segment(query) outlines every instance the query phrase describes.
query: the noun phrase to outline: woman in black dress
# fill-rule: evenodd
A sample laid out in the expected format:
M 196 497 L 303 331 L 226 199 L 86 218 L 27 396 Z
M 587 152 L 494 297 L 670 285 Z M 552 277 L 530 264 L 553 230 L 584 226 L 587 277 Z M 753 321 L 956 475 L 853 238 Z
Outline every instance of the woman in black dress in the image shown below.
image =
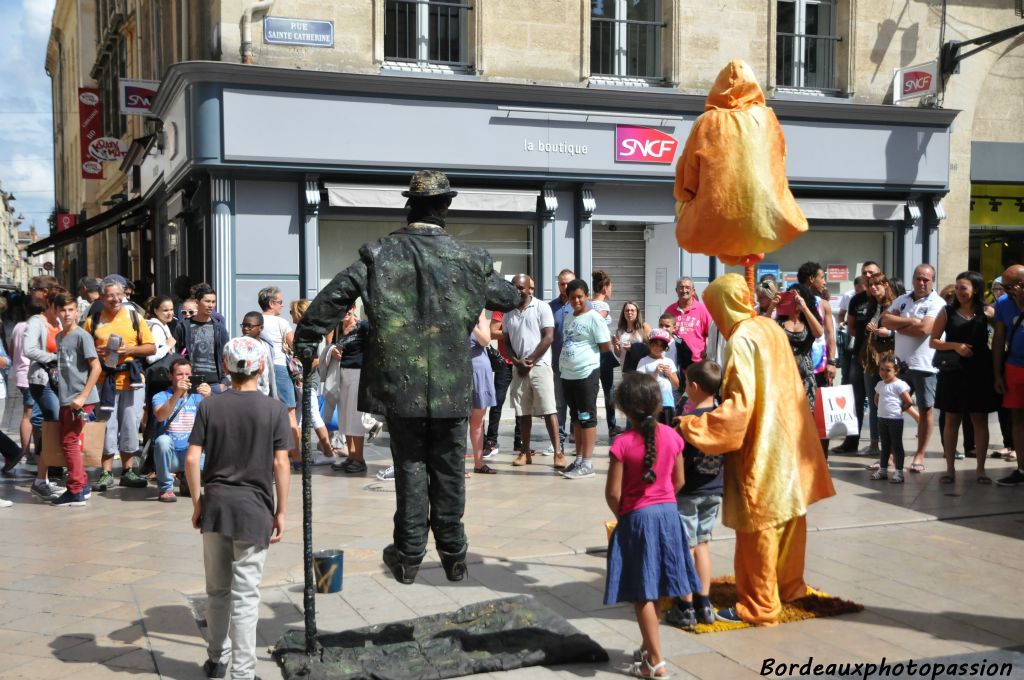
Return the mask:
M 989 312 L 984 303 L 985 281 L 978 272 L 968 271 L 958 275 L 955 285 L 956 302 L 943 308 L 936 317 L 931 334 L 930 346 L 937 351 L 954 351 L 959 359 L 958 366 L 939 371 L 935 407 L 946 413 L 943 437 L 943 445 L 948 473 L 939 478 L 941 483 L 948 484 L 955 482 L 955 454 L 960 423 L 964 415 L 969 415 L 974 425 L 977 456 L 977 483 L 991 484 L 991 479 L 984 473 L 989 440 L 988 415 L 997 409 L 998 404 L 994 388 L 992 356 L 988 343 Z
M 810 409 L 813 413 L 815 405 L 816 389 L 811 351 L 815 339 L 824 333 L 822 322 L 818 314 L 813 294 L 804 286 L 797 284 L 788 289 L 796 292 L 794 313 L 790 315 L 777 313 L 776 320 L 786 334 L 795 359 L 804 387 Z

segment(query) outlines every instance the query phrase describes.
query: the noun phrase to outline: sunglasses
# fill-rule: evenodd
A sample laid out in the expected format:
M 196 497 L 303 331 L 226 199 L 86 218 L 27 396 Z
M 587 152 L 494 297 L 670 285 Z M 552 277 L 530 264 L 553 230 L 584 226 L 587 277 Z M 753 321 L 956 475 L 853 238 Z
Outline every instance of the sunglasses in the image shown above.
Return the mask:
M 189 310 L 184 310 L 181 312 L 182 316 L 189 317 L 196 315 L 199 312 L 195 311 Z
M 261 328 L 263 324 L 252 324 L 244 323 L 240 325 L 243 330 L 247 330 L 255 328 Z

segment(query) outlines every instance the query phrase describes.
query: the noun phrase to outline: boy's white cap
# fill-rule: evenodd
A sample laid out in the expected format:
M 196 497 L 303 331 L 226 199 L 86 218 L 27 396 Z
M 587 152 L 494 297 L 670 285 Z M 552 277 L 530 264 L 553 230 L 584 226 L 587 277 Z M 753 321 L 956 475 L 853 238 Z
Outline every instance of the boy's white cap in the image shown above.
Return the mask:
M 224 347 L 223 352 L 224 359 L 229 372 L 251 375 L 257 372 L 260 368 L 260 361 L 263 356 L 263 351 L 260 345 L 260 341 L 246 336 L 232 338 Z

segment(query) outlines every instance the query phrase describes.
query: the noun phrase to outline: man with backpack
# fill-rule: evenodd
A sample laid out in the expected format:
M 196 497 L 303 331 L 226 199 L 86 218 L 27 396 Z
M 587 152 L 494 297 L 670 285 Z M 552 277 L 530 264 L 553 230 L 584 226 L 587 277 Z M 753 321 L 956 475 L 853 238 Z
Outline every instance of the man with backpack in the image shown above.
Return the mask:
M 113 277 L 107 277 L 100 283 L 102 308 L 91 312 L 82 327 L 93 336 L 104 370 L 100 385 L 100 398 L 99 419 L 107 422 L 101 475 L 96 485 L 97 490 L 104 491 L 113 485 L 113 456 L 120 451 L 122 466 L 120 486 L 144 489 L 148 481 L 136 473 L 132 466 L 133 459 L 139 448 L 139 426 L 145 395 L 143 372 L 145 363 L 135 359 L 155 354 L 156 348 L 152 334 L 142 316 L 124 303 L 124 289 L 122 283 Z

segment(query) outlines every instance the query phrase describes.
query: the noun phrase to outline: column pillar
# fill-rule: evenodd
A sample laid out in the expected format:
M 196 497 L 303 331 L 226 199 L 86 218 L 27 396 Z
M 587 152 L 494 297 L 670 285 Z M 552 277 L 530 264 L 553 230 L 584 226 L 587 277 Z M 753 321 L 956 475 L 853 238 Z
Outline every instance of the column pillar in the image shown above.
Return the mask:
M 321 201 L 319 175 L 307 175 L 304 180 L 302 189 L 303 197 L 302 203 L 303 215 L 301 286 L 307 299 L 313 299 L 319 291 L 320 286 L 319 261 L 319 212 Z
M 234 202 L 234 183 L 232 179 L 223 177 L 212 177 L 211 182 L 212 248 L 212 283 L 218 295 L 218 307 L 229 328 L 234 328 L 235 319 L 235 288 L 234 245 L 235 241 Z

